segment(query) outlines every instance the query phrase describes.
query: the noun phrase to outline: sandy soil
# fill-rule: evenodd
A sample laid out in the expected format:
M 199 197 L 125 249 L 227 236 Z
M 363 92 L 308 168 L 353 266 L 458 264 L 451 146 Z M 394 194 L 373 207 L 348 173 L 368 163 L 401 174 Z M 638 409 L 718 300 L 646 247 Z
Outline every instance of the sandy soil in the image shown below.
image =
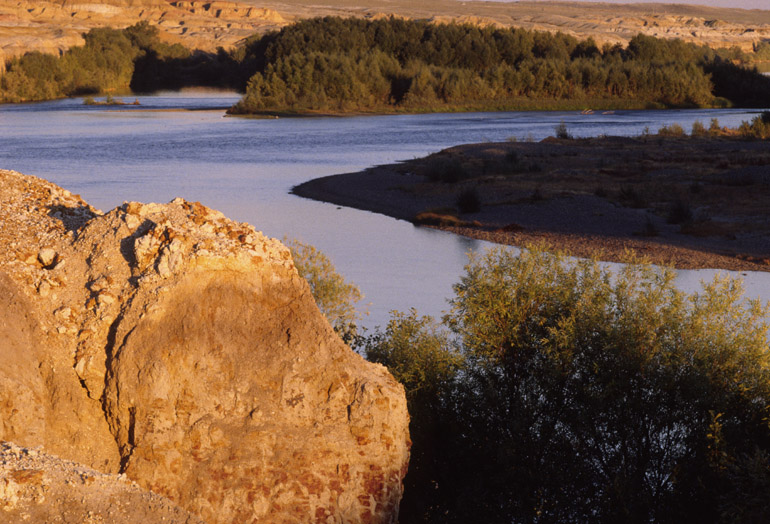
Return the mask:
M 469 236 L 503 244 L 524 245 L 537 241 L 579 256 L 592 256 L 611 261 L 626 261 L 630 252 L 656 263 L 681 268 L 713 268 L 770 271 L 770 143 L 729 138 L 666 138 L 650 136 L 637 138 L 547 139 L 539 143 L 501 143 L 458 146 L 425 158 L 394 165 L 376 167 L 363 172 L 324 177 L 295 187 L 294 192 L 301 196 L 372 211 Z M 458 208 L 460 194 L 473 192 L 481 203 L 478 211 L 461 213 Z M 464 174 L 458 182 L 432 181 L 451 165 L 460 166 Z

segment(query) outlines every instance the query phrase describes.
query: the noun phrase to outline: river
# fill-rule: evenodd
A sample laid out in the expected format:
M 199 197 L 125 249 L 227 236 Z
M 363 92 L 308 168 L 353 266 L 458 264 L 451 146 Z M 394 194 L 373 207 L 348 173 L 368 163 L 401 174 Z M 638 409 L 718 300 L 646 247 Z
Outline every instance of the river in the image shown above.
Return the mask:
M 140 106 L 85 106 L 79 98 L 32 104 L 0 106 L 0 167 L 46 178 L 81 196 L 94 206 L 107 211 L 125 201 L 166 202 L 178 196 L 219 209 L 233 219 L 249 222 L 269 236 L 297 238 L 318 247 L 329 256 L 339 271 L 362 288 L 369 313 L 363 324 L 368 327 L 386 324 L 390 310 L 416 308 L 420 313 L 440 316 L 467 261 L 467 251 L 485 249 L 489 244 L 427 229 L 380 215 L 299 198 L 288 193 L 293 186 L 319 176 L 360 170 L 370 166 L 414 158 L 457 144 L 512 139 L 539 140 L 554 133 L 554 128 L 563 121 L 573 136 L 634 135 L 676 122 L 688 130 L 697 119 L 707 126 L 714 117 L 723 125 L 735 126 L 757 113 L 744 110 L 687 110 L 598 112 L 588 115 L 571 112 L 523 112 L 254 119 L 224 117 L 224 110 L 239 98 L 233 92 L 187 91 L 137 97 Z M 770 298 L 770 273 L 745 273 L 748 296 Z M 712 271 L 682 271 L 678 280 L 685 289 L 694 290 L 702 278 L 710 278 Z

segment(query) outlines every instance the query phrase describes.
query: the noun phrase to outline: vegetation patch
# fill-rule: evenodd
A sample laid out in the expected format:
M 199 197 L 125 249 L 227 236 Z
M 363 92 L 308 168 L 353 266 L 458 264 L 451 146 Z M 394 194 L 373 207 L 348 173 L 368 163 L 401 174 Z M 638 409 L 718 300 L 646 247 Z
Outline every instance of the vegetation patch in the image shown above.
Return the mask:
M 600 48 L 592 39 L 580 40 L 570 36 L 515 28 L 482 28 L 472 25 L 433 23 L 392 18 L 377 20 L 326 18 L 303 20 L 248 43 L 242 53 L 245 62 L 254 67 L 244 98 L 230 110 L 236 114 L 286 110 L 309 111 L 421 111 L 486 109 L 583 109 L 587 107 L 692 107 L 752 104 L 759 100 L 768 105 L 770 80 L 758 73 L 733 64 L 734 53 L 677 41 L 638 35 L 626 47 L 606 45 Z
M 471 213 L 475 213 L 481 210 L 482 204 L 478 191 L 474 188 L 469 188 L 460 192 L 456 200 L 456 205 L 460 213 L 464 214 Z
M 420 172 L 424 176 L 430 181 L 435 182 L 450 183 L 456 183 L 469 177 L 468 173 L 459 158 L 442 155 L 435 155 L 428 158 Z
M 394 314 L 386 327 L 356 342 L 369 359 L 384 364 L 405 387 L 411 420 L 412 455 L 400 512 L 400 521 L 437 523 L 584 522 L 763 522 L 770 514 L 770 504 L 763 494 L 770 483 L 770 373 L 767 307 L 744 299 L 740 282 L 718 277 L 690 296 L 674 287 L 675 272 L 633 262 L 613 271 L 593 261 L 575 261 L 531 247 L 518 254 L 504 248 L 472 256 L 441 323 L 412 311 Z
M 427 210 L 419 213 L 413 218 L 413 223 L 420 225 L 458 227 L 466 226 L 469 223 L 457 217 L 457 210 L 453 209 L 448 210 L 443 208 L 441 209 Z
M 626 46 L 597 45 L 592 39 L 580 40 L 568 35 L 513 28 L 480 27 L 468 24 L 442 24 L 393 18 L 370 20 L 327 17 L 303 20 L 273 32 L 253 36 L 233 50 L 207 54 L 160 41 L 157 28 L 143 22 L 122 30 L 98 27 L 85 34 L 86 45 L 68 49 L 61 57 L 33 52 L 6 62 L 6 71 L 0 79 L 0 101 L 17 102 L 131 90 L 141 92 L 195 85 L 228 87 L 244 92 L 244 98 L 229 111 L 234 114 L 282 114 L 354 112 L 405 112 L 556 109 L 565 110 L 683 107 L 770 106 L 770 78 L 735 64 L 751 58 L 734 50 L 713 50 L 708 47 L 639 35 Z
M 343 276 L 337 272 L 332 263 L 326 255 L 313 246 L 294 239 L 288 239 L 284 238 L 283 242 L 290 250 L 296 268 L 300 276 L 306 279 L 317 305 L 330 324 L 345 342 L 350 343 L 358 333 L 357 323 L 361 321 L 361 313 L 355 305 L 363 299 L 363 294 L 357 286 L 345 280 Z

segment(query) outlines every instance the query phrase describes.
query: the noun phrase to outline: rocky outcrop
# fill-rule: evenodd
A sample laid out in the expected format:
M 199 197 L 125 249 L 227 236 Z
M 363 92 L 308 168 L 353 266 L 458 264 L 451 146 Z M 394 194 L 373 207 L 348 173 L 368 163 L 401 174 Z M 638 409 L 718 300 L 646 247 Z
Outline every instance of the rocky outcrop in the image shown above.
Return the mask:
M 204 206 L 178 199 L 166 205 L 127 203 L 103 215 L 71 193 L 45 181 L 11 172 L 0 172 L 0 356 L 7 365 L 0 367 L 0 438 L 28 446 L 42 446 L 46 451 L 105 472 L 119 472 L 209 522 L 395 522 L 408 456 L 408 421 L 403 390 L 382 366 L 367 363 L 342 343 L 318 312 L 306 283 L 296 272 L 288 249 L 246 224 L 237 223 Z
M 177 506 L 167 499 L 144 490 L 123 475 L 105 474 L 72 462 L 63 460 L 34 449 L 24 448 L 0 441 L 0 520 L 6 524 L 26 523 L 131 524 L 141 523 L 146 524 L 203 524 L 202 520 Z
M 274 10 L 242 3 L 219 1 L 113 0 L 109 1 L 69 0 L 58 1 L 0 0 L 0 58 L 17 56 L 29 51 L 38 51 L 57 54 L 73 46 L 85 44 L 81 35 L 96 27 L 108 27 L 122 28 L 145 20 L 159 27 L 162 38 L 170 42 L 180 42 L 191 48 L 215 52 L 218 47 L 230 48 L 247 37 L 278 28 L 289 23 L 291 15 L 283 16 Z

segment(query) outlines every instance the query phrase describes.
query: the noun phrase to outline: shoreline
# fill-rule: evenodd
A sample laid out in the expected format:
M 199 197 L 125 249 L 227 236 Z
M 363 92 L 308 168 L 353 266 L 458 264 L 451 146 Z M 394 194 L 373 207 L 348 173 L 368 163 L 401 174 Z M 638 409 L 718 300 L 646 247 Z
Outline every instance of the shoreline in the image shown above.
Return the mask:
M 681 269 L 719 269 L 735 271 L 770 271 L 770 237 L 765 230 L 752 231 L 746 234 L 727 232 L 705 235 L 684 234 L 685 225 L 673 224 L 651 210 L 627 207 L 587 191 L 574 191 L 561 170 L 555 175 L 562 187 L 551 187 L 548 182 L 539 182 L 534 191 L 545 193 L 540 199 L 520 193 L 504 202 L 491 202 L 476 213 L 452 213 L 448 203 L 461 188 L 477 190 L 487 202 L 505 189 L 489 177 L 457 184 L 431 183 L 419 172 L 425 163 L 438 156 L 463 157 L 466 163 L 489 157 L 489 151 L 515 151 L 522 156 L 531 154 L 556 155 L 560 148 L 588 147 L 603 155 L 616 148 L 626 152 L 634 147 L 660 154 L 659 137 L 629 139 L 610 137 L 602 139 L 557 140 L 553 138 L 537 143 L 474 144 L 454 147 L 431 156 L 398 164 L 372 167 L 361 172 L 335 175 L 314 179 L 294 187 L 291 192 L 298 196 L 378 213 L 402 220 L 468 237 L 505 245 L 520 246 L 536 243 L 580 257 L 593 257 L 610 262 L 628 261 L 631 254 L 655 264 Z M 770 144 L 720 139 L 684 139 L 666 139 L 674 150 L 689 145 L 698 152 L 732 150 L 737 146 L 770 151 Z M 719 232 L 721 216 L 686 227 L 710 227 Z M 540 179 L 547 179 L 551 174 L 548 167 L 535 175 Z M 568 162 L 575 152 L 565 151 Z M 726 224 L 736 217 L 725 216 Z M 655 229 L 648 236 L 644 228 Z M 423 219 L 427 210 L 431 219 Z M 682 183 L 693 184 L 686 178 Z

